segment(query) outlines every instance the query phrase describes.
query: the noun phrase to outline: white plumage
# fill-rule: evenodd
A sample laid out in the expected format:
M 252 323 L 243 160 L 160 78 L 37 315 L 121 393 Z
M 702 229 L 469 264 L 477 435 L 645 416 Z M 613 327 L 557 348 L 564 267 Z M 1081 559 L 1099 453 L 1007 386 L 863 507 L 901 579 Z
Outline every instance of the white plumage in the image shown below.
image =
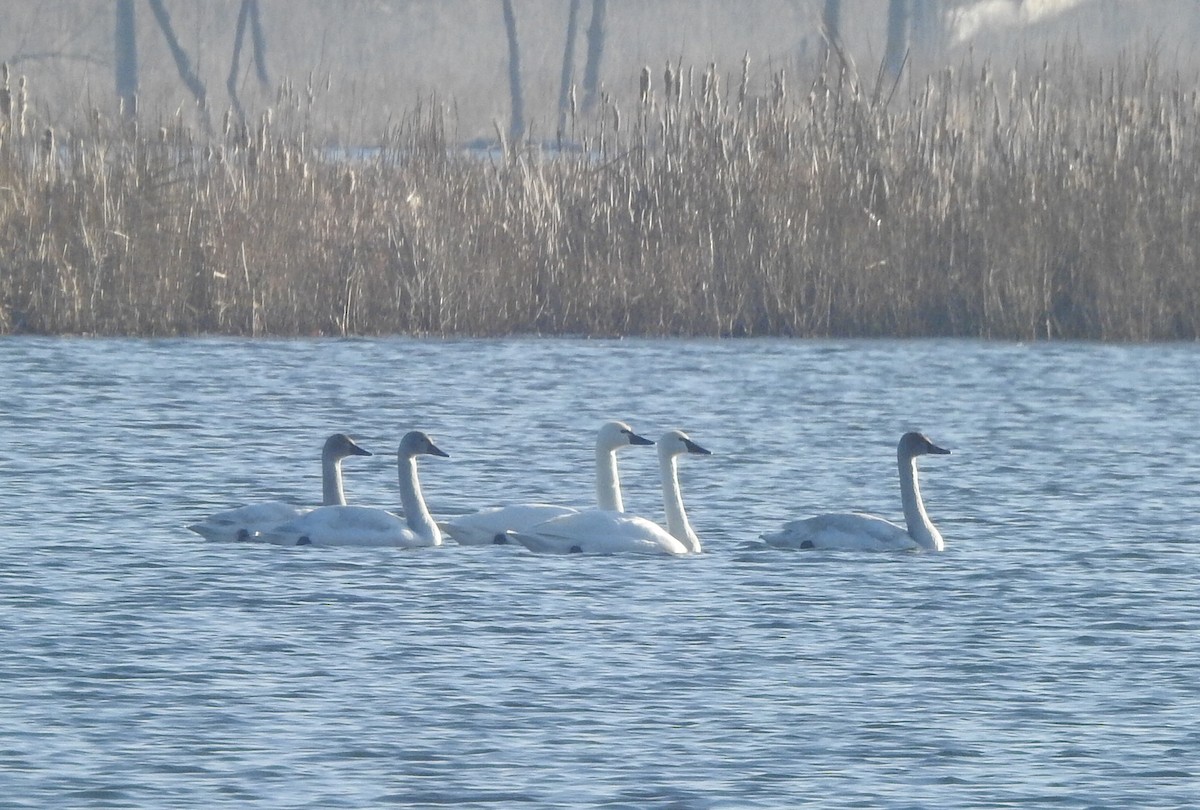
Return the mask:
M 926 512 L 918 486 L 917 457 L 927 454 L 950 454 L 949 450 L 941 448 L 920 433 L 910 432 L 903 435 L 896 449 L 903 509 L 907 527 L 902 527 L 880 517 L 859 513 L 843 513 L 827 514 L 785 523 L 779 531 L 762 535 L 764 541 L 778 548 L 846 550 L 857 551 L 944 550 L 944 540 Z
M 447 456 L 424 432 L 414 431 L 404 435 L 397 452 L 399 482 L 404 519 L 383 509 L 360 506 L 327 506 L 316 509 L 296 519 L 262 532 L 263 539 L 279 545 L 420 547 L 441 545 L 441 534 L 425 504 L 417 475 L 416 457 L 423 455 Z
M 212 541 L 241 541 L 255 539 L 260 532 L 296 518 L 310 511 L 312 507 L 302 507 L 280 501 L 256 503 L 216 513 L 195 524 L 189 525 L 189 529 Z M 330 436 L 324 444 L 322 452 L 322 471 L 323 505 L 345 505 L 346 501 L 344 491 L 341 466 L 342 459 L 353 455 L 369 456 L 373 454 L 357 445 L 347 434 L 338 433 Z
M 512 505 L 481 510 L 440 524 L 443 531 L 461 545 L 504 544 L 508 542 L 508 532 L 519 532 L 551 519 L 578 512 L 574 507 L 535 503 Z M 653 442 L 638 435 L 624 422 L 614 421 L 603 424 L 598 433 L 595 450 L 595 468 L 597 504 L 600 509 L 620 512 L 624 511 L 617 467 L 616 452 L 626 447 L 640 445 L 652 445 Z
M 586 510 L 553 519 L 511 535 L 529 550 L 541 553 L 573 553 L 596 554 L 637 553 L 650 554 L 684 554 L 701 552 L 701 545 L 686 517 L 679 486 L 676 459 L 684 453 L 710 455 L 709 451 L 692 441 L 681 430 L 667 431 L 657 443 L 668 530 L 647 519 L 611 510 Z

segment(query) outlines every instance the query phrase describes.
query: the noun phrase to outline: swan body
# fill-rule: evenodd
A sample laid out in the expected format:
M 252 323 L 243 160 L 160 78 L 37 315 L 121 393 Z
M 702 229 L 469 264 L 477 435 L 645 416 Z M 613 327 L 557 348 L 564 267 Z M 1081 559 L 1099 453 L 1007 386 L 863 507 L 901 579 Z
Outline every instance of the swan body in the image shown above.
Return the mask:
M 219 512 L 187 527 L 211 541 L 244 541 L 256 538 L 260 532 L 301 516 L 311 509 L 280 501 L 257 503 Z M 344 505 L 346 501 L 344 491 L 341 466 L 342 459 L 354 455 L 369 456 L 373 454 L 357 445 L 347 434 L 338 433 L 330 436 L 325 442 L 322 452 L 322 484 L 324 505 Z
M 906 527 L 902 527 L 877 516 L 859 513 L 845 513 L 827 514 L 785 523 L 779 531 L 761 536 L 769 545 L 780 548 L 865 551 L 944 550 L 944 540 L 925 510 L 918 486 L 917 457 L 928 454 L 950 454 L 949 450 L 939 447 L 922 434 L 910 431 L 902 436 L 896 450 Z
M 261 533 L 264 539 L 278 545 L 348 546 L 359 547 L 398 547 L 409 548 L 441 545 L 441 532 L 426 508 L 417 475 L 416 458 L 421 455 L 448 457 L 424 432 L 414 431 L 404 435 L 397 453 L 399 481 L 404 518 L 380 508 L 338 505 L 321 507 Z
M 660 470 L 668 526 L 666 530 L 649 520 L 614 510 L 596 509 L 586 510 L 556 518 L 519 532 L 510 532 L 510 536 L 531 551 L 542 553 L 617 554 L 626 553 L 682 555 L 701 552 L 700 542 L 687 520 L 679 487 L 676 460 L 682 454 L 710 455 L 709 451 L 692 441 L 681 430 L 667 431 L 658 443 Z
M 509 542 L 509 532 L 523 532 L 537 524 L 580 511 L 572 507 L 540 503 L 512 505 L 481 510 L 441 524 L 443 531 L 461 545 L 474 545 L 505 544 Z M 653 442 L 638 435 L 624 422 L 613 421 L 604 424 L 598 432 L 595 450 L 596 495 L 599 509 L 617 512 L 624 512 L 617 466 L 616 452 L 626 447 L 641 445 L 652 445 Z

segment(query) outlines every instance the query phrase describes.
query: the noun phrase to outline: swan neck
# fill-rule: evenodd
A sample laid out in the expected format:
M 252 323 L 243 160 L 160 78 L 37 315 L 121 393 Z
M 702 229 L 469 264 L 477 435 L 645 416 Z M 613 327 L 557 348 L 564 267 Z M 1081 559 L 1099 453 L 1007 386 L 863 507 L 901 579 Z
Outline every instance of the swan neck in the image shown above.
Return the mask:
M 921 546 L 930 550 L 942 550 L 944 545 L 942 538 L 926 512 L 919 489 L 917 463 L 916 458 L 900 456 L 898 462 L 903 510 L 909 535 Z
M 689 524 L 685 511 L 678 478 L 676 458 L 672 455 L 662 454 L 660 458 L 660 474 L 662 485 L 668 532 L 685 546 L 690 553 L 699 553 L 701 549 L 699 540 Z
M 407 525 L 415 532 L 423 536 L 429 535 L 431 531 L 437 532 L 437 528 L 425 504 L 417 473 L 416 457 L 399 457 L 398 462 L 400 495 Z
M 342 506 L 346 505 L 341 465 L 341 459 L 335 457 L 330 454 L 322 454 L 322 475 L 323 505 L 328 506 L 337 505 Z
M 597 503 L 600 509 L 619 512 L 624 512 L 623 503 L 618 474 L 616 450 L 596 446 L 596 489 Z

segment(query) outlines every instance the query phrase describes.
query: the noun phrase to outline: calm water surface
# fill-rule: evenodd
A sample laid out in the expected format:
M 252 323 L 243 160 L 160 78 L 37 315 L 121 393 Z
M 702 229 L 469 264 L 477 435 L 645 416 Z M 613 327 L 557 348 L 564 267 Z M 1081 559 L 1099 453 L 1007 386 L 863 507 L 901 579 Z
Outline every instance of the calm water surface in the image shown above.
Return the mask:
M 0 807 L 167 807 L 568 806 L 714 808 L 932 806 L 1174 807 L 1200 804 L 1200 435 L 1200 346 L 995 345 L 970 342 L 608 341 L 165 341 L 0 339 L 1 486 Z M 412 552 L 209 544 L 183 527 L 208 513 L 248 501 L 320 499 L 318 448 L 327 434 L 344 429 L 379 456 L 346 461 L 348 498 L 367 505 L 396 505 L 394 447 L 407 429 L 425 428 L 452 457 L 421 463 L 424 492 L 436 517 L 519 500 L 590 503 L 593 435 L 600 422 L 623 417 L 648 436 L 678 425 L 715 455 L 682 460 L 684 499 L 707 554 L 685 559 L 542 557 L 509 548 L 446 547 Z M 767 550 L 757 537 L 789 517 L 859 508 L 900 519 L 893 448 L 901 432 L 916 427 L 954 452 L 922 464 L 926 504 L 949 544 L 946 553 L 890 556 Z M 627 509 L 662 519 L 654 452 L 633 448 L 621 455 Z

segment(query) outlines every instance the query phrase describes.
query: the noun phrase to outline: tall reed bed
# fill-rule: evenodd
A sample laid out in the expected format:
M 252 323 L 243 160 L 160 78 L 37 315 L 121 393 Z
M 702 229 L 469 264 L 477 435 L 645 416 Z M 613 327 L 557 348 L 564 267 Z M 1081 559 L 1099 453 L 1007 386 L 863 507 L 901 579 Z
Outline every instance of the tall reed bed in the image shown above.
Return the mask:
M 608 98 L 593 118 L 571 117 L 557 149 L 507 144 L 490 154 L 460 149 L 448 133 L 454 120 L 436 100 L 417 106 L 372 148 L 342 153 L 321 145 L 308 114 L 313 95 L 284 90 L 278 109 L 249 126 L 227 121 L 219 138 L 202 140 L 176 119 L 120 124 L 95 115 L 68 132 L 47 132 L 27 116 L 23 88 L 8 85 L 0 128 L 0 331 L 37 333 L 307 335 L 319 334 L 860 335 L 946 335 L 1017 339 L 1188 340 L 1200 337 L 1200 101 L 1192 78 L 1164 73 L 1150 57 L 1092 66 L 1068 50 L 1013 71 L 961 64 L 896 93 L 836 69 L 798 88 L 782 74 L 765 77 L 755 95 L 748 64 L 732 75 L 674 65 L 641 72 L 639 94 L 620 103 Z

